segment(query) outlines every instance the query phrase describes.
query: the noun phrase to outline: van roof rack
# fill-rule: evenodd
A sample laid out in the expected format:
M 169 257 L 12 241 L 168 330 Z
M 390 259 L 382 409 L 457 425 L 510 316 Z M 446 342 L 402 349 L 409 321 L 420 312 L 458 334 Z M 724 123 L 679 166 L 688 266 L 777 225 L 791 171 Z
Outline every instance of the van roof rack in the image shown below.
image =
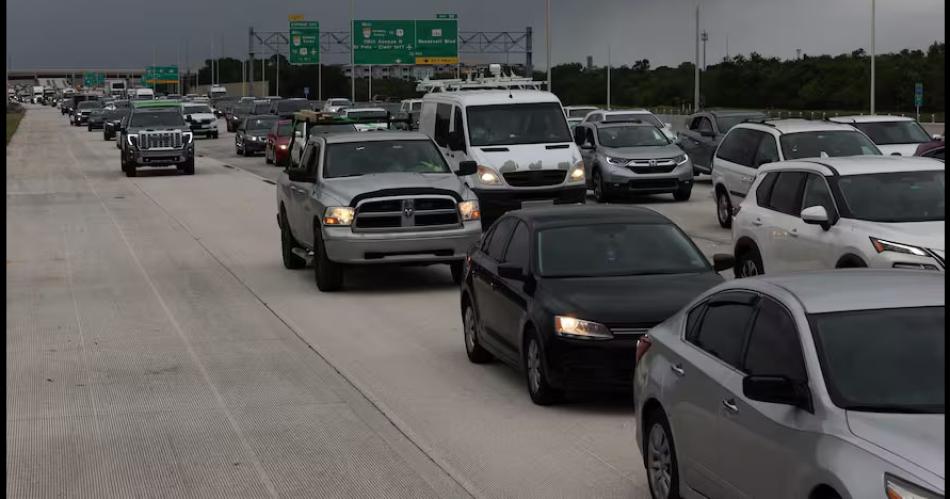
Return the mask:
M 468 90 L 493 89 L 511 90 L 515 89 L 522 90 L 542 90 L 546 82 L 542 81 L 536 81 L 529 77 L 519 77 L 510 73 L 506 75 L 497 67 L 491 67 L 491 76 L 478 76 L 471 74 L 465 79 L 452 79 L 432 80 L 427 77 L 417 82 L 416 91 L 428 93 L 446 92 Z

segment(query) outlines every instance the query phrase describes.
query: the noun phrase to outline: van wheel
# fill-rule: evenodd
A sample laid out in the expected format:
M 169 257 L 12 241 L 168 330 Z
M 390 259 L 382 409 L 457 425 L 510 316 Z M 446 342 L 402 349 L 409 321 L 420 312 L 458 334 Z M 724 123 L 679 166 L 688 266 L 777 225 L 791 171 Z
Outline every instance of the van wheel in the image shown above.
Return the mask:
M 330 260 L 327 254 L 322 236 L 322 232 L 319 226 L 314 228 L 314 269 L 315 279 L 318 289 L 324 292 L 331 292 L 341 289 L 343 281 L 343 269 L 341 265 Z
M 731 202 L 727 193 L 720 189 L 716 192 L 717 218 L 720 226 L 724 228 L 730 228 L 732 221 L 732 209 Z

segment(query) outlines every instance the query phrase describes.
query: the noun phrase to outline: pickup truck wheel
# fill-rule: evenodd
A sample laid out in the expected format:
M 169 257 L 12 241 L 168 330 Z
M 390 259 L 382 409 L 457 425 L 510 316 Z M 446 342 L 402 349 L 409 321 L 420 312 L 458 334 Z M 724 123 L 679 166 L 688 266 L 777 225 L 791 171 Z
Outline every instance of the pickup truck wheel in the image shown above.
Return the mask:
M 195 169 L 194 158 L 191 158 L 181 165 L 181 170 L 184 175 L 194 175 Z
M 136 177 L 137 175 L 136 166 L 134 162 L 128 161 L 126 164 L 125 169 L 125 173 L 127 177 Z
M 280 226 L 281 244 L 281 248 L 283 264 L 286 269 L 295 270 L 304 268 L 306 265 L 306 260 L 295 254 L 292 250 L 298 246 L 291 233 L 284 215 L 282 212 Z
M 462 282 L 463 276 L 463 264 L 462 260 L 457 262 L 452 262 L 449 264 L 453 283 L 459 286 Z
M 319 227 L 315 227 L 314 232 L 314 267 L 315 279 L 318 289 L 324 292 L 330 292 L 339 290 L 342 286 L 343 276 L 343 270 L 341 265 L 331 261 L 327 255 L 321 231 Z

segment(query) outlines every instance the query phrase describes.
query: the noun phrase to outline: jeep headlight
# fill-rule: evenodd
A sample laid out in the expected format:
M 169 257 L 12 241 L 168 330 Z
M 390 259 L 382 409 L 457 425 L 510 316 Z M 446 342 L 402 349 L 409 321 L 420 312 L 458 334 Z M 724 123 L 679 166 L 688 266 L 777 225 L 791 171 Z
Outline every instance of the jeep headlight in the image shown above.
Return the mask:
M 568 177 L 568 182 L 583 182 L 585 179 L 584 161 L 580 161 L 575 163 L 569 172 Z
M 469 200 L 467 201 L 463 201 L 458 204 L 458 210 L 463 221 L 472 221 L 480 219 L 480 210 L 478 200 Z
M 501 185 L 501 178 L 497 171 L 489 166 L 479 165 L 477 169 L 476 176 L 480 184 L 485 185 Z
M 323 218 L 323 224 L 333 226 L 350 226 L 354 217 L 354 209 L 351 207 L 326 207 Z
M 595 322 L 578 319 L 574 317 L 557 315 L 555 318 L 555 332 L 559 336 L 577 339 L 596 340 L 612 339 L 613 335 L 605 325 Z

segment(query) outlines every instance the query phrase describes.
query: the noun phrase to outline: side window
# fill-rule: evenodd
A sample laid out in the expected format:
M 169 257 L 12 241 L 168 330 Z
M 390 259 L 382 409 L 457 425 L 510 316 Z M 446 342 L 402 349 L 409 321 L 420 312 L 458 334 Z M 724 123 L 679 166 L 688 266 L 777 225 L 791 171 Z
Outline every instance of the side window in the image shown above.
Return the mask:
M 761 137 L 758 147 L 756 151 L 752 165 L 755 169 L 761 165 L 767 163 L 776 162 L 780 160 L 777 146 L 775 138 L 772 134 L 757 132 Z
M 316 176 L 318 166 L 322 150 L 320 142 L 315 142 L 310 149 L 310 155 L 306 163 L 302 163 L 305 165 L 306 176 Z
M 832 196 L 825 180 L 822 176 L 815 174 L 808 174 L 805 182 L 803 199 L 801 209 L 816 206 L 821 206 L 825 208 L 830 220 L 835 220 L 837 213 Z
M 292 162 L 288 168 L 289 170 L 300 171 L 305 171 L 311 160 L 313 152 L 313 146 L 308 145 L 304 149 L 303 153 L 302 153 L 300 162 L 295 167 Z
M 744 371 L 751 375 L 784 376 L 791 380 L 800 381 L 807 381 L 799 336 L 793 319 L 783 306 L 767 298 L 762 300 L 756 319 L 751 331 L 744 361 Z
M 596 145 L 593 129 L 589 127 L 585 127 L 585 142 L 592 145 Z
M 793 216 L 798 216 L 801 208 L 802 190 L 806 174 L 802 172 L 786 172 L 780 172 L 771 193 L 769 204 L 769 208 L 778 212 Z
M 589 120 L 591 122 L 600 122 L 602 119 L 602 115 L 598 113 L 591 116 Z
M 766 173 L 756 190 L 756 201 L 759 206 L 768 207 L 772 189 L 779 174 L 775 172 Z
M 449 104 L 440 104 L 437 105 L 434 127 L 434 141 L 439 145 L 443 147 L 447 146 L 448 135 L 452 108 Z
M 454 115 L 452 127 L 452 131 L 454 131 L 464 135 L 463 115 L 462 114 L 461 107 L 455 105 L 454 110 Z
M 754 297 L 746 293 L 731 293 L 737 296 L 735 300 L 721 298 L 712 300 L 708 303 L 705 314 L 692 342 L 700 348 L 730 365 L 737 368 L 741 367 L 741 357 L 748 327 L 754 309 L 753 304 Z
M 702 118 L 700 117 L 695 117 L 690 121 L 688 125 L 688 129 L 693 130 L 698 130 L 700 122 Z
M 700 303 L 688 312 L 685 327 L 685 336 L 688 341 L 695 342 L 696 333 L 698 332 L 697 324 L 706 308 L 706 303 Z
M 758 132 L 743 128 L 733 128 L 725 137 L 716 152 L 716 157 L 734 163 L 745 166 L 751 166 L 754 153 L 758 145 L 759 137 Z
M 699 122 L 697 128 L 699 132 L 705 132 L 714 133 L 714 131 L 711 122 L 708 118 L 704 117 L 698 118 Z
M 508 245 L 504 260 L 506 262 L 519 265 L 522 269 L 529 270 L 530 233 L 525 223 L 519 222 L 512 235 L 510 243 Z
M 517 220 L 511 217 L 509 217 L 499 221 L 494 229 L 492 237 L 488 244 L 487 255 L 497 261 L 503 261 L 503 256 L 513 228 Z

